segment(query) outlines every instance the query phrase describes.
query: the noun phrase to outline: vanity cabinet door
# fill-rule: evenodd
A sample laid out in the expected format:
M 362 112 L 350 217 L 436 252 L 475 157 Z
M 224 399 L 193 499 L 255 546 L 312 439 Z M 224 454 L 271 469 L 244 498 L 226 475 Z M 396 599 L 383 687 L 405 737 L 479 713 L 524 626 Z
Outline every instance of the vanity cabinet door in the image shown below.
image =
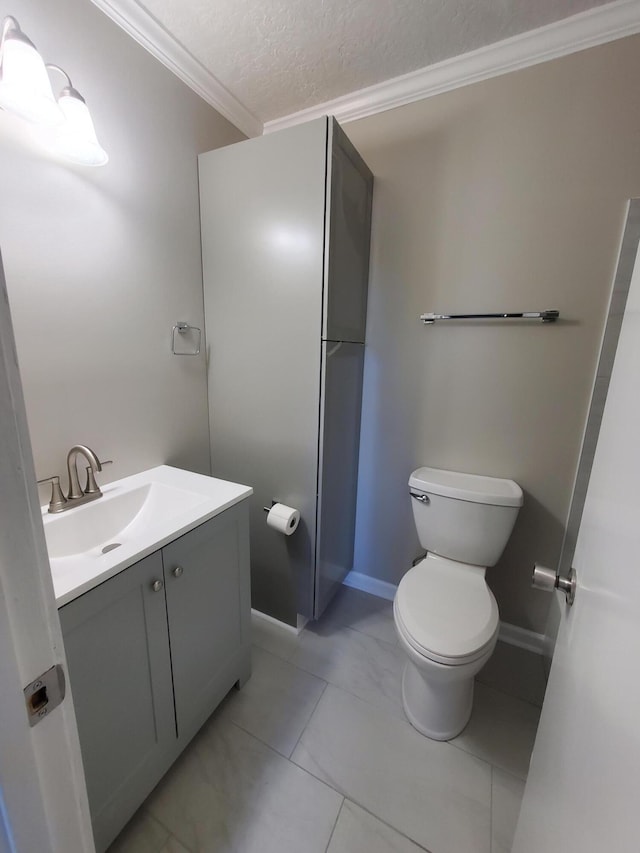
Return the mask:
M 250 669 L 250 618 L 248 510 L 244 502 L 227 510 L 165 547 L 163 553 L 178 739 L 183 742 L 192 738 L 235 682 L 247 680 Z
M 69 669 L 69 678 L 76 714 L 97 851 L 104 850 L 161 778 L 175 755 L 175 727 L 162 560 L 159 551 L 69 603 L 59 611 Z

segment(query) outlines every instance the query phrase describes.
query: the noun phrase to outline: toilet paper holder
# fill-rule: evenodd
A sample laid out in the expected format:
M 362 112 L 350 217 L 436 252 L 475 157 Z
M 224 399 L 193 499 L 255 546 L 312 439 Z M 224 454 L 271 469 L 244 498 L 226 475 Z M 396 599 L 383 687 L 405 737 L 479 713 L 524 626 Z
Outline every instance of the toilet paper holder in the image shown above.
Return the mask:
M 277 501 L 273 501 L 271 507 L 262 507 L 267 513 L 266 523 L 268 527 L 286 536 L 291 536 L 297 529 L 300 522 L 300 514 L 299 510 L 293 507 L 289 506 Z

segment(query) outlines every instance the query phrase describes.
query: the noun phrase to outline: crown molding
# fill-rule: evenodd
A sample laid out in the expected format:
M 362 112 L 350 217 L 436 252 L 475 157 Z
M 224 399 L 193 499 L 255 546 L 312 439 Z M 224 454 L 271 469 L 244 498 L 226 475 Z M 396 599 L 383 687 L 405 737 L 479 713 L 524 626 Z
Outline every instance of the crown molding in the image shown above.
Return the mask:
M 264 125 L 264 132 L 268 133 L 304 122 L 325 115 L 332 115 L 343 123 L 363 118 L 467 85 L 541 63 L 640 32 L 640 0 L 617 0 L 603 6 L 597 7 L 545 26 L 395 78 L 269 122 Z
M 92 0 L 93 4 L 98 8 L 202 98 L 245 134 L 252 137 L 262 135 L 263 123 L 226 89 L 220 81 L 197 60 L 149 13 L 134 0 Z

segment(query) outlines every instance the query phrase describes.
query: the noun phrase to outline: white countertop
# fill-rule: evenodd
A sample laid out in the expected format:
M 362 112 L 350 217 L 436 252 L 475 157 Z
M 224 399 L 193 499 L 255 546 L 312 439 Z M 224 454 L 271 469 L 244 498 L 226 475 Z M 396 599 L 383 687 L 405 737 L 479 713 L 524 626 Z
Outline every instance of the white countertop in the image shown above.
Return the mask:
M 89 503 L 58 514 L 49 514 L 46 505 L 42 510 L 57 607 L 62 606 L 206 521 L 253 494 L 251 487 L 163 465 L 108 484 L 102 488 L 103 497 Z M 103 554 L 102 547 L 115 542 L 120 544 Z M 119 520 L 122 516 L 127 520 L 123 527 Z

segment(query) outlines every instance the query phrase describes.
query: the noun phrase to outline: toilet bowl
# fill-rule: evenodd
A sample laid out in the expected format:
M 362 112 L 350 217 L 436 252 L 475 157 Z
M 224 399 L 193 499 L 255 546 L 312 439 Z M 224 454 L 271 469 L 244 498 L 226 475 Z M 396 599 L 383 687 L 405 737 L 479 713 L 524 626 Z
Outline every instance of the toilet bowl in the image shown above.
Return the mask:
M 472 710 L 474 677 L 489 659 L 494 649 L 499 629 L 498 607 L 485 579 L 486 567 L 496 563 L 505 547 L 522 503 L 522 491 L 514 481 L 422 467 L 412 474 L 409 483 L 415 521 L 422 546 L 428 551 L 426 557 L 409 571 L 400 582 L 394 601 L 394 621 L 401 646 L 407 655 L 402 684 L 403 706 L 408 719 L 417 730 L 431 739 L 446 740 L 458 735 L 468 722 Z

